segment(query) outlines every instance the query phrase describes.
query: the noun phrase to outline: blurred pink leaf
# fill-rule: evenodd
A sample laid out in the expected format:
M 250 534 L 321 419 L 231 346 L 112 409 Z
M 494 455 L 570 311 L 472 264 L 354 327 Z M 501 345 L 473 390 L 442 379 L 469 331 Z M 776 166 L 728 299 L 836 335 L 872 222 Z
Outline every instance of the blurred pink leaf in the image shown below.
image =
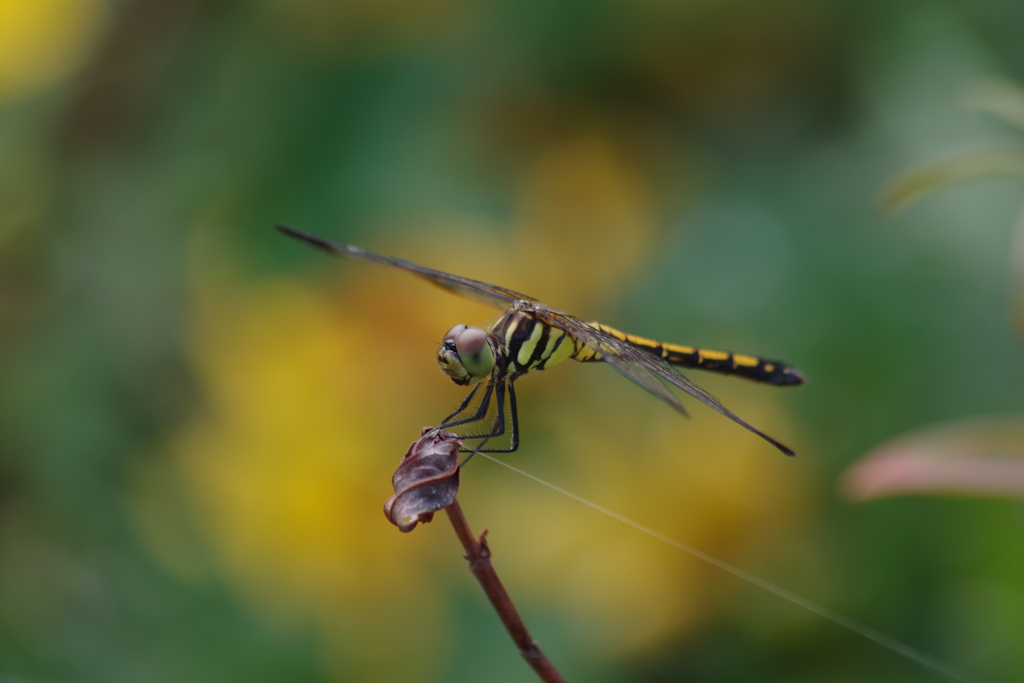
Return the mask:
M 944 423 L 924 429 L 882 444 L 849 467 L 841 477 L 841 489 L 848 499 L 858 501 L 900 495 L 946 495 L 996 497 L 1024 497 L 1024 416 L 974 418 Z

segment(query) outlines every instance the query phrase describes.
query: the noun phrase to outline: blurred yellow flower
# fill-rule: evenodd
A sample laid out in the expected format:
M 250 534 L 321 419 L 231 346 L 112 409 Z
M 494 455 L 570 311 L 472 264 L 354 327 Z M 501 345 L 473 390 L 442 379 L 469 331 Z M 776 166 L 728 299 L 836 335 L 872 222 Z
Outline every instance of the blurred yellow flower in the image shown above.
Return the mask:
M 429 534 L 397 535 L 380 510 L 390 491 L 390 474 L 408 443 L 417 436 L 419 423 L 404 421 L 403 396 L 389 393 L 397 386 L 413 392 L 426 375 L 441 383 L 429 363 L 429 347 L 413 337 L 389 336 L 369 326 L 359 306 L 332 305 L 332 298 L 286 282 L 266 282 L 230 293 L 209 282 L 199 288 L 199 309 L 191 349 L 204 400 L 197 417 L 168 443 L 172 471 L 181 482 L 217 564 L 244 598 L 289 621 L 314 621 L 329 637 L 331 653 L 339 641 L 357 646 L 351 662 L 366 659 L 375 679 L 394 676 L 415 681 L 411 669 L 431 660 L 441 648 L 447 622 L 430 567 Z M 141 529 L 168 570 L 175 571 L 188 562 L 172 555 L 186 547 L 166 540 L 176 532 L 153 520 L 154 506 L 143 499 L 133 506 Z M 409 658 L 399 660 L 387 655 L 411 615 L 428 614 L 437 622 L 402 647 Z M 139 477 L 137 497 L 154 495 L 144 472 Z M 419 345 L 427 357 L 408 350 Z
M 71 73 L 85 57 L 103 25 L 108 9 L 107 0 L 0 0 L 0 106 L 57 82 Z

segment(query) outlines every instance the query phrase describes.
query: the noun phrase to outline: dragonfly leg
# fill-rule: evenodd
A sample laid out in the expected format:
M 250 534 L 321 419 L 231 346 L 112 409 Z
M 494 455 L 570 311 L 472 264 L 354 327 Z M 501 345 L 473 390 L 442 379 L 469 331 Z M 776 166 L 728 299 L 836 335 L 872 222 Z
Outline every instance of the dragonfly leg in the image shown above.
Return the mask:
M 508 380 L 508 393 L 511 428 L 510 435 L 510 444 L 508 448 L 494 449 L 482 448 L 488 439 L 503 435 L 505 431 L 504 384 L 499 384 L 497 399 L 498 414 L 495 421 L 494 432 L 489 434 L 463 437 L 465 439 L 484 439 L 476 449 L 463 449 L 463 452 L 500 453 L 510 453 L 516 451 L 519 445 L 519 437 L 517 403 L 514 388 L 514 378 Z
M 470 439 L 482 439 L 486 440 L 502 436 L 505 432 L 505 380 L 500 380 L 496 382 L 495 397 L 497 413 L 495 418 L 491 426 L 492 431 L 484 434 L 475 434 L 460 436 L 463 440 Z M 497 451 L 484 451 L 487 452 L 499 452 Z
M 493 378 L 488 380 L 485 392 L 481 400 L 480 405 L 475 414 L 459 420 L 451 421 L 449 420 L 463 412 L 470 403 L 480 385 L 478 383 L 455 412 L 449 415 L 438 427 L 438 429 L 446 429 L 460 425 L 479 421 L 485 418 L 489 408 L 490 400 L 496 383 Z M 503 386 L 503 382 L 501 382 L 498 389 L 499 397 L 502 395 Z
M 518 415 L 516 397 L 514 389 L 514 380 L 509 380 L 509 391 L 510 411 L 511 423 L 510 446 L 506 452 L 513 452 L 518 449 L 519 443 Z
M 464 411 L 468 406 L 482 384 L 477 383 L 458 407 L 458 408 L 442 420 L 441 426 L 447 426 L 450 420 Z

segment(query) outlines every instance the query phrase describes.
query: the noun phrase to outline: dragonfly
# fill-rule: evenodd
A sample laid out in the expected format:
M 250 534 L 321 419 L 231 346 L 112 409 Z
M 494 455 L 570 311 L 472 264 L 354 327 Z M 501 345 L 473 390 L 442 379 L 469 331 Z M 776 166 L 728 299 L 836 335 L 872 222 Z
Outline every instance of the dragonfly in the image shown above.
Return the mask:
M 322 238 L 281 224 L 275 228 L 290 237 L 336 257 L 377 264 L 411 273 L 454 294 L 505 311 L 489 329 L 459 324 L 447 331 L 436 355 L 441 370 L 459 386 L 473 386 L 463 402 L 435 428 L 445 430 L 475 426 L 483 431 L 460 437 L 480 441 L 477 448 L 466 448 L 467 452 L 513 452 L 519 448 L 519 430 L 515 382 L 529 373 L 546 370 L 569 358 L 583 363 L 604 362 L 625 377 L 672 407 L 684 417 L 689 416 L 674 387 L 761 437 L 787 455 L 795 455 L 793 450 L 733 413 L 716 398 L 681 374 L 676 367 L 705 370 L 776 386 L 797 386 L 806 382 L 804 375 L 791 365 L 761 357 L 666 343 L 628 334 L 601 323 L 589 322 L 552 308 L 527 295 L 495 285 L 433 269 Z M 483 448 L 488 442 L 507 435 L 508 446 L 500 448 Z M 494 417 L 486 424 L 493 403 Z

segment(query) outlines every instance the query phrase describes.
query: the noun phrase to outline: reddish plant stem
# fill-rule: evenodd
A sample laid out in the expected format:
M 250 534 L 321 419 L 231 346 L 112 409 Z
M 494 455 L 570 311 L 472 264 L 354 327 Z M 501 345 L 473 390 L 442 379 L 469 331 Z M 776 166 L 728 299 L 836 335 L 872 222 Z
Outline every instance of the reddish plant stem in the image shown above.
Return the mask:
M 564 679 L 547 659 L 529 633 L 519 614 L 499 579 L 490 561 L 491 553 L 486 541 L 487 530 L 483 532 L 478 541 L 474 536 L 457 500 L 445 509 L 454 529 L 465 550 L 470 570 L 477 579 L 519 650 L 521 655 L 544 683 L 565 683 Z

